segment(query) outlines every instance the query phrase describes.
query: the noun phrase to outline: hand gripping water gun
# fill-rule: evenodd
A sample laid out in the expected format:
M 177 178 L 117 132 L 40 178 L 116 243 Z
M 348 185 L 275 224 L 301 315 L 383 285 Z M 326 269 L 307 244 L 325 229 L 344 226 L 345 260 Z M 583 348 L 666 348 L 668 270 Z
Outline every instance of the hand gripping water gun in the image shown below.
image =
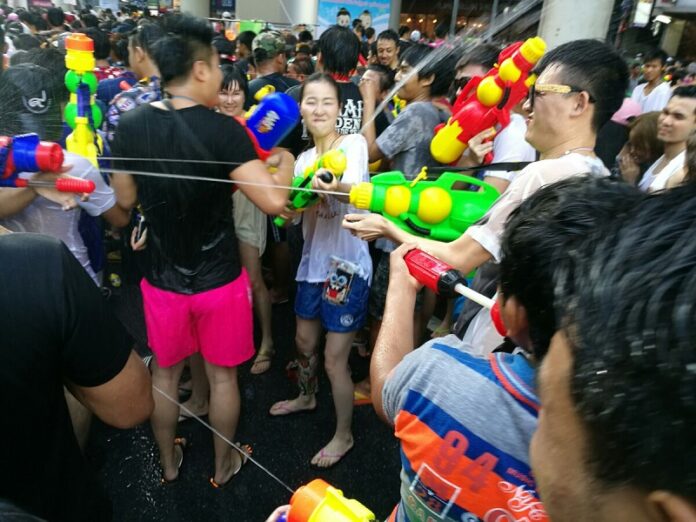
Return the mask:
M 270 154 L 271 149 L 278 145 L 297 124 L 300 119 L 298 104 L 293 98 L 284 93 L 276 93 L 273 85 L 268 85 L 256 92 L 255 99 L 260 103 L 251 107 L 245 116 L 245 126 L 260 159 L 265 161 Z
M 98 81 L 93 72 L 95 65 L 93 41 L 85 35 L 77 33 L 69 36 L 65 41 L 66 55 L 65 62 L 68 70 L 65 76 L 65 84 L 70 94 L 69 102 L 65 109 L 64 117 L 66 122 L 73 131 L 66 139 L 66 149 L 87 158 L 98 168 L 97 157 L 102 152 L 102 144 L 101 137 L 95 132 L 102 122 L 102 112 L 95 102 L 95 97 Z
M 468 227 L 484 215 L 499 195 L 498 191 L 490 185 L 477 179 L 459 173 L 445 172 L 435 181 L 423 181 L 427 177 L 424 170 L 412 181 L 407 180 L 401 172 L 390 172 L 374 176 L 370 183 L 360 183 L 352 188 L 349 195 L 350 203 L 357 208 L 379 213 L 407 232 L 435 240 L 448 242 L 459 238 Z M 462 190 L 455 188 L 456 184 L 474 185 L 484 189 L 480 191 Z
M 346 499 L 341 491 L 334 488 L 321 479 L 316 479 L 308 484 L 299 488 L 293 495 L 290 502 L 291 507 L 286 517 L 282 515 L 277 522 L 370 522 L 377 519 L 371 511 L 354 499 Z
M 289 197 L 289 206 L 294 210 L 302 211 L 317 202 L 319 198 L 319 194 L 308 190 L 298 190 L 310 187 L 312 179 L 319 169 L 326 169 L 332 174 L 324 173 L 319 176 L 321 180 L 327 183 L 331 182 L 331 175 L 338 177 L 342 175 L 346 168 L 347 160 L 344 152 L 339 149 L 331 149 L 318 158 L 313 165 L 306 168 L 302 176 L 294 177 L 292 184 L 293 190 L 291 190 Z M 285 226 L 286 220 L 280 216 L 274 218 L 274 223 L 280 227 Z
M 511 109 L 527 96 L 529 87 L 535 82 L 536 76 L 530 73 L 545 51 L 547 45 L 540 37 L 534 37 L 523 42 L 518 42 L 508 47 L 501 52 L 498 59 L 499 64 L 488 72 L 483 78 L 477 77 L 472 78 L 458 97 L 453 107 L 452 116 L 445 125 L 438 126 L 430 148 L 432 156 L 440 163 L 449 164 L 457 161 L 467 147 L 470 139 L 486 129 L 499 124 L 504 128 L 509 122 Z
M 499 307 L 497 302 L 478 293 L 468 288 L 465 277 L 451 266 L 430 255 L 418 249 L 413 249 L 406 254 L 404 258 L 410 274 L 422 284 L 436 293 L 446 298 L 451 298 L 457 295 L 461 295 L 489 310 L 491 315 L 491 319 L 499 335 L 506 336 L 507 330 L 501 318 Z
M 59 172 L 62 166 L 64 158 L 63 151 L 59 144 L 50 142 L 42 142 L 37 134 L 26 134 L 13 137 L 0 136 L 0 187 L 44 187 L 55 188 L 62 192 L 90 193 L 95 190 L 94 181 L 71 178 L 58 178 L 54 181 L 35 180 L 19 178 L 18 173 L 23 172 Z

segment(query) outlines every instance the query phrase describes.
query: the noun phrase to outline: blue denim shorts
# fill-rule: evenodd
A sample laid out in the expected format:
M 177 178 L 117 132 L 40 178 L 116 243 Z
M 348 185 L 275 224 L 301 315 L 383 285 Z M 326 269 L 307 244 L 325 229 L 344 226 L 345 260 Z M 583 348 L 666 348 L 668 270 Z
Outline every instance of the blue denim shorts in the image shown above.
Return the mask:
M 320 283 L 298 282 L 294 309 L 297 316 L 305 320 L 320 319 L 323 327 L 329 332 L 344 333 L 356 331 L 362 329 L 366 321 L 369 292 L 369 286 L 367 280 L 359 277 L 354 277 L 349 287 L 337 297 L 336 288 L 326 283 Z

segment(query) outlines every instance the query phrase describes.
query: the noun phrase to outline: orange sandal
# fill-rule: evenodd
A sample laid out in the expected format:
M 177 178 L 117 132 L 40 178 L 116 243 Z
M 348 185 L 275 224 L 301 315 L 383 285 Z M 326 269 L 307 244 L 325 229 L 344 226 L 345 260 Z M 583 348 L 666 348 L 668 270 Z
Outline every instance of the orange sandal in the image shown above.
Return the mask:
M 164 473 L 162 472 L 160 479 L 161 484 L 166 485 L 171 484 L 177 481 L 179 477 L 184 458 L 184 451 L 188 448 L 189 444 L 186 438 L 180 437 L 176 437 L 174 440 L 174 446 L 177 446 L 181 448 L 181 456 L 177 464 L 177 477 L 171 480 L 167 480 L 164 476 Z
M 218 490 L 226 487 L 232 480 L 242 469 L 249 459 L 248 458 L 253 452 L 253 448 L 248 444 L 242 444 L 236 441 L 235 445 L 242 449 L 233 448 L 240 454 L 241 460 L 240 464 L 236 471 L 234 471 L 228 480 L 221 484 L 216 482 L 213 477 L 209 477 L 209 482 L 213 488 Z

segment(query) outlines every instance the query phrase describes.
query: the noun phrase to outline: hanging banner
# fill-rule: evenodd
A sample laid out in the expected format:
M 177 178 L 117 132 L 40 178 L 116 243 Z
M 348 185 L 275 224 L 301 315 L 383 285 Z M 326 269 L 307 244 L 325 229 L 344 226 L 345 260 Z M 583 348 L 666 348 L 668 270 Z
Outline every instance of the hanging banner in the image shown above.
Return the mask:
M 641 28 L 645 27 L 649 24 L 654 2 L 654 0 L 637 0 L 635 10 L 633 18 L 632 26 Z
M 373 27 L 378 34 L 388 28 L 390 12 L 390 0 L 319 0 L 318 7 L 317 36 L 329 27 L 333 25 L 342 25 L 352 29 L 352 19 L 361 19 L 364 28 Z

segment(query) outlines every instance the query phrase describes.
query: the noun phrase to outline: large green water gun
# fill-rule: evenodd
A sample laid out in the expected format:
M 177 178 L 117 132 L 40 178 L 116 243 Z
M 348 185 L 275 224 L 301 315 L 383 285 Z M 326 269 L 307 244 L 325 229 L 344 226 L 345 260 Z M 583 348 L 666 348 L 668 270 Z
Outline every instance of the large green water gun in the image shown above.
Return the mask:
M 360 183 L 352 188 L 349 195 L 350 203 L 357 208 L 379 213 L 409 233 L 435 240 L 446 242 L 452 241 L 460 237 L 468 228 L 485 214 L 499 196 L 499 192 L 492 186 L 475 178 L 459 173 L 445 172 L 435 180 L 427 180 L 426 168 L 412 181 L 405 178 L 402 172 L 390 172 L 374 176 L 369 183 Z M 479 187 L 478 191 L 471 190 L 470 186 Z
M 331 149 L 322 155 L 310 166 L 306 168 L 302 176 L 294 177 L 292 184 L 293 190 L 290 191 L 288 206 L 294 210 L 298 211 L 302 211 L 316 203 L 319 199 L 320 195 L 317 193 L 306 189 L 310 189 L 312 180 L 318 170 L 323 169 L 330 171 L 319 174 L 319 178 L 326 183 L 330 183 L 332 176 L 339 178 L 346 169 L 347 161 L 345 154 L 341 149 Z M 280 227 L 286 225 L 286 221 L 283 217 L 279 216 L 274 219 L 274 223 Z

